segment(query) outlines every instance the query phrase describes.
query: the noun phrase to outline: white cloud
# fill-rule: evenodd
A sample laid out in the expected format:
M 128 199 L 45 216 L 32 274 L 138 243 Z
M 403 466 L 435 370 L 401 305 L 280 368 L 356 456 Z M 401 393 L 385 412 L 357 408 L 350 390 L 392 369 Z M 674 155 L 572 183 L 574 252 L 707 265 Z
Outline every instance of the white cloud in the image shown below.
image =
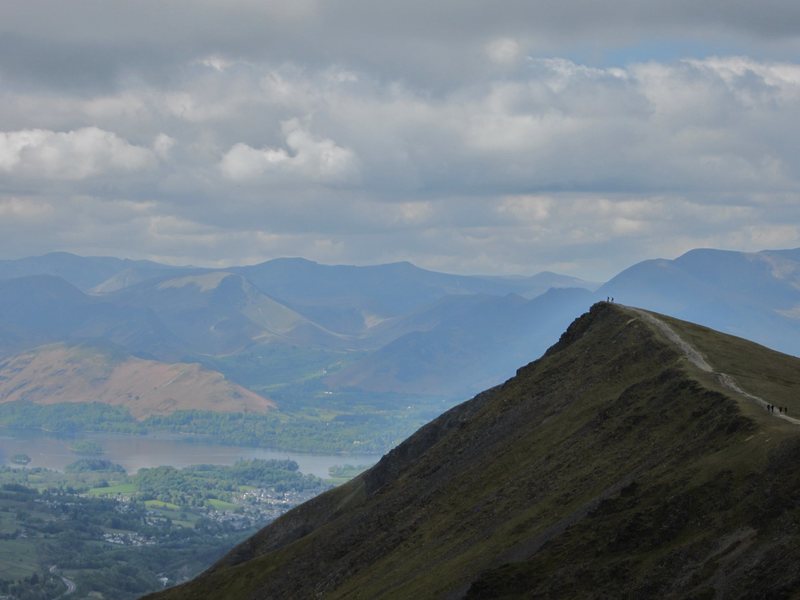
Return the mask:
M 161 133 L 157 135 L 153 145 L 153 150 L 160 159 L 165 160 L 169 158 L 172 149 L 176 143 L 175 139 L 165 134 Z
M 32 201 L 12 196 L 7 198 L 0 199 L 0 216 L 8 222 L 14 222 L 17 226 L 20 224 L 27 224 L 32 221 L 40 221 L 51 215 L 53 211 L 51 206 L 45 203 Z
M 154 164 L 154 156 L 150 150 L 129 143 L 112 132 L 93 127 L 88 127 L 66 132 L 58 132 L 40 129 L 0 132 L 0 171 L 30 177 L 70 180 L 80 180 L 108 172 L 121 171 L 136 171 L 148 168 Z
M 201 58 L 198 62 L 204 66 L 213 69 L 217 71 L 223 71 L 225 70 L 234 64 L 233 61 L 217 55 L 213 55 L 202 59 Z
M 550 217 L 554 204 L 553 198 L 540 196 L 519 196 L 505 198 L 498 203 L 497 210 L 501 215 L 510 214 L 514 218 L 531 222 L 543 221 Z
M 171 262 L 232 263 L 284 254 L 357 263 L 410 259 L 430 267 L 461 271 L 528 272 L 567 264 L 579 274 L 601 278 L 639 258 L 674 254 L 700 244 L 755 249 L 762 245 L 800 245 L 798 228 L 785 225 L 800 222 L 800 158 L 795 145 L 800 136 L 800 65 L 733 56 L 601 68 L 561 58 L 519 61 L 514 69 L 494 69 L 469 82 L 426 88 L 405 81 L 381 78 L 347 64 L 308 65 L 237 60 L 217 70 L 191 62 L 171 80 L 122 80 L 117 90 L 56 95 L 33 88 L 0 90 L 0 151 L 5 253 L 38 243 L 42 252 L 56 246 L 81 252 L 149 256 Z M 84 199 L 69 203 L 71 214 L 49 208 L 79 195 Z M 482 45 L 476 61 L 486 63 L 488 49 Z M 132 208 L 147 205 L 146 216 Z M 505 34 L 482 39 L 513 39 Z
M 256 179 L 262 176 L 284 178 L 294 181 L 303 181 L 327 184 L 339 184 L 354 183 L 358 176 L 358 161 L 356 155 L 349 149 L 339 146 L 331 139 L 314 136 L 296 118 L 282 123 L 282 130 L 288 150 L 283 148 L 269 148 L 257 149 L 242 143 L 235 144 L 223 157 L 219 166 L 225 176 L 239 182 Z
M 486 45 L 486 53 L 493 62 L 503 65 L 510 65 L 516 63 L 521 54 L 521 46 L 518 41 L 508 38 L 500 38 L 492 41 Z

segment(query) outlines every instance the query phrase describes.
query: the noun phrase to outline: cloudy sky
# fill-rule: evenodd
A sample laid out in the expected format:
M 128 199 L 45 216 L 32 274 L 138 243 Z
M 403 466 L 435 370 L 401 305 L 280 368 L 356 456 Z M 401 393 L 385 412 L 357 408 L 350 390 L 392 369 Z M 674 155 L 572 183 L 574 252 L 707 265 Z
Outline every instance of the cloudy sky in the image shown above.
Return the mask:
M 800 4 L 794 0 L 496 0 L 69 0 L 4 0 L 0 5 L 0 259 L 58 250 L 208 265 L 245 264 L 280 256 L 302 256 L 325 263 L 367 264 L 405 260 L 434 269 L 465 273 L 532 273 L 547 269 L 600 280 L 641 259 L 676 256 L 694 246 L 751 250 L 800 246 Z

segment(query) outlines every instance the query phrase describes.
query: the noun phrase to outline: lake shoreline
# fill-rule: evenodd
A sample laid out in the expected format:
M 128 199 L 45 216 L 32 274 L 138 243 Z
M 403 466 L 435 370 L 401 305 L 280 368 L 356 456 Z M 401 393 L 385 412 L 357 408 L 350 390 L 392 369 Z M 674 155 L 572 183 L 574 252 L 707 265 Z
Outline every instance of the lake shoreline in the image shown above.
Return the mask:
M 290 459 L 298 463 L 301 472 L 327 478 L 330 467 L 345 465 L 372 465 L 382 457 L 376 454 L 311 453 L 270 448 L 228 445 L 208 438 L 204 440 L 198 435 L 172 432 L 156 432 L 145 434 L 133 434 L 102 432 L 85 432 L 78 435 L 47 432 L 40 429 L 28 430 L 0 429 L 0 464 L 16 467 L 21 466 L 12 463 L 11 458 L 17 454 L 27 454 L 32 459 L 26 468 L 41 467 L 62 471 L 67 465 L 80 459 L 80 455 L 69 448 L 77 440 L 89 440 L 99 445 L 103 451 L 101 457 L 120 465 L 131 475 L 140 469 L 161 466 L 171 466 L 179 468 L 201 464 L 232 465 L 238 460 L 255 459 Z

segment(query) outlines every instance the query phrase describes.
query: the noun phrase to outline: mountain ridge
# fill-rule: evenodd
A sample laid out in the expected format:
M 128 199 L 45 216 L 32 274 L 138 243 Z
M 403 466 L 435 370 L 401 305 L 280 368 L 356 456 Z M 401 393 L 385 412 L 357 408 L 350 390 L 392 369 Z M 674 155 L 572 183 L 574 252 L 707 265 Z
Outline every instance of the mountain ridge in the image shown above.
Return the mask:
M 775 417 L 751 399 L 723 386 L 717 373 L 727 373 L 745 389 L 799 414 L 800 361 L 751 343 L 663 316 L 655 316 L 715 365 L 712 373 L 696 367 L 659 327 L 626 307 L 600 303 L 574 322 L 542 358 L 520 369 L 515 377 L 444 413 L 386 455 L 377 465 L 354 480 L 291 511 L 234 550 L 195 581 L 151 597 L 161 599 L 297 597 L 355 598 L 678 597 L 710 598 L 717 594 L 742 599 L 757 591 L 785 598 L 800 585 L 800 574 L 792 566 L 800 557 L 800 506 L 796 501 L 800 478 L 792 466 L 800 456 L 800 428 Z

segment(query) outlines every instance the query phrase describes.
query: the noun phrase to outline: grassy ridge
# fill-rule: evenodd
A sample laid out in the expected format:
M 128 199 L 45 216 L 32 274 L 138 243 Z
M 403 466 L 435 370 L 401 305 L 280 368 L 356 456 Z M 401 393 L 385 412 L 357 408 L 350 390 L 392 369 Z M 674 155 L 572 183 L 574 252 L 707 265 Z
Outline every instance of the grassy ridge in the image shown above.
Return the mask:
M 800 493 L 800 428 L 779 421 L 751 403 L 721 388 L 713 377 L 696 371 L 657 330 L 623 307 L 601 304 L 575 322 L 544 358 L 519 370 L 515 378 L 450 411 L 418 431 L 373 468 L 351 482 L 298 507 L 249 540 L 194 583 L 160 594 L 158 600 L 273 597 L 392 598 L 462 596 L 477 598 L 536 597 L 594 598 L 599 597 L 746 597 L 756 591 L 779 598 L 800 586 L 800 575 L 793 566 L 800 560 Z M 799 361 L 711 331 L 671 322 L 695 343 L 715 367 L 740 377 L 745 388 L 787 400 L 800 394 Z M 772 369 L 762 382 L 761 367 Z

